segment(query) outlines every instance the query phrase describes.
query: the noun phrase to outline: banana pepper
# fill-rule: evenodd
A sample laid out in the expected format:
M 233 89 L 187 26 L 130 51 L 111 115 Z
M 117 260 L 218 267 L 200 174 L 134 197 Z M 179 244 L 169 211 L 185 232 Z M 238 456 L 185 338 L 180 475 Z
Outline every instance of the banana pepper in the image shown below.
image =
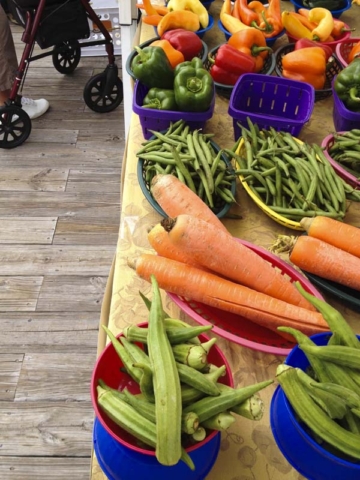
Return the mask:
M 334 23 L 332 13 L 327 8 L 317 7 L 310 10 L 309 13 L 308 20 L 317 24 L 317 26 L 313 31 L 312 29 L 313 40 L 320 41 L 326 41 L 331 34 L 334 27 Z
M 198 0 L 171 0 L 167 3 L 167 7 L 169 12 L 174 11 L 180 11 L 187 10 L 197 14 L 199 18 L 200 24 L 203 28 L 207 27 L 209 23 L 209 16 L 208 12 L 202 3 Z
M 311 40 L 313 39 L 312 31 L 303 25 L 303 24 L 298 18 L 294 16 L 288 11 L 284 11 L 281 17 L 283 26 L 288 33 L 292 36 L 298 39 L 301 38 L 305 38 Z
M 326 76 L 326 55 L 324 50 L 320 47 L 311 47 L 293 51 L 287 54 L 282 57 L 282 75 L 286 78 L 309 83 L 316 89 L 323 89 L 325 84 Z

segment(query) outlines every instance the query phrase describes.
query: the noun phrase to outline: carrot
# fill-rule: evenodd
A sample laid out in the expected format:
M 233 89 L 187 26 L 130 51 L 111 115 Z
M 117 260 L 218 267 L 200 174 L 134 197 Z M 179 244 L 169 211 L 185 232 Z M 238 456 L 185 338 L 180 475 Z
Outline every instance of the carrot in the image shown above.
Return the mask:
M 157 253 L 162 256 L 171 259 L 175 260 L 201 268 L 196 262 L 194 262 L 193 258 L 172 243 L 167 232 L 161 224 L 159 223 L 152 228 L 148 233 L 148 240 L 150 244 Z
M 149 282 L 152 273 L 156 278 L 160 288 L 177 295 L 182 296 L 207 305 L 237 314 L 255 323 L 278 333 L 277 326 L 291 326 L 300 330 L 309 336 L 315 333 L 329 330 L 323 316 L 319 313 L 295 306 L 235 283 L 211 273 L 200 270 L 195 267 L 155 255 L 143 254 L 135 260 L 135 268 L 138 275 Z
M 353 255 L 314 237 L 302 235 L 297 239 L 289 257 L 291 262 L 300 268 L 308 272 L 357 290 L 360 290 L 360 259 Z
M 284 276 L 269 263 L 250 249 L 238 242 L 234 238 L 213 225 L 193 216 L 184 214 L 172 219 L 164 219 L 161 223 L 169 233 L 171 243 L 191 257 L 193 262 L 209 269 L 224 277 L 255 290 L 284 301 L 311 310 L 315 310 L 313 306 L 302 296 L 288 278 Z
M 301 226 L 304 228 L 309 236 L 317 238 L 325 242 L 360 258 L 360 229 L 337 220 L 321 216 L 317 216 L 313 218 L 305 218 L 300 221 Z
M 151 185 L 151 192 L 154 198 L 169 217 L 175 217 L 180 214 L 187 213 L 203 219 L 205 221 L 211 223 L 230 235 L 226 228 L 206 204 L 188 187 L 173 175 L 167 174 L 164 175 L 160 174 L 155 176 L 154 175 Z

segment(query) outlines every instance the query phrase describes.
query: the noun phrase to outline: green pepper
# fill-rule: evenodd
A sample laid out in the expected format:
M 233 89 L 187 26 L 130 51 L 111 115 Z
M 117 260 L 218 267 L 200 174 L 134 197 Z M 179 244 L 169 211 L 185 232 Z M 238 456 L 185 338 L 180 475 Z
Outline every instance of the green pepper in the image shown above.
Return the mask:
M 177 105 L 175 99 L 175 94 L 173 90 L 156 88 L 157 87 L 152 87 L 148 92 L 144 99 L 143 103 L 143 107 L 152 109 L 167 110 L 175 111 L 178 110 Z
M 138 53 L 134 58 L 131 65 L 131 68 L 136 78 L 150 88 L 154 87 L 166 89 L 170 89 L 173 88 L 174 72 L 168 59 L 163 49 L 156 46 L 149 46 L 142 49 L 136 46 L 135 49 Z
M 357 112 L 360 111 L 360 58 L 355 58 L 352 62 L 337 75 L 334 85 L 334 88 L 338 96 L 349 110 Z
M 211 75 L 207 70 L 203 68 L 202 62 L 199 58 L 195 58 L 188 62 L 184 62 L 175 68 L 175 76 L 174 83 L 175 99 L 180 111 L 195 112 L 202 112 L 209 109 L 213 99 L 214 93 L 214 84 Z

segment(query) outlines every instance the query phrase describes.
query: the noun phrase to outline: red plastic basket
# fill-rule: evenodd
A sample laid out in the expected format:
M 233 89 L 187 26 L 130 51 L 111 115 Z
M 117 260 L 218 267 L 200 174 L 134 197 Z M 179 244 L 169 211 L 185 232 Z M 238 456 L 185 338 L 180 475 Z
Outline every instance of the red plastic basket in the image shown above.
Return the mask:
M 350 38 L 342 42 L 337 45 L 335 51 L 336 55 L 341 63 L 344 67 L 348 66 L 348 56 L 350 52 L 354 45 L 360 42 L 360 37 L 352 38 Z
M 214 324 L 212 332 L 230 341 L 248 348 L 276 355 L 288 355 L 295 344 L 276 334 L 276 333 L 261 327 L 247 320 L 240 316 L 221 310 L 178 296 L 174 294 L 168 293 L 169 297 L 190 317 L 199 324 L 203 325 Z M 299 281 L 305 290 L 318 298 L 323 299 L 322 295 L 318 291 L 310 282 L 310 281 L 290 265 L 283 261 L 277 256 L 262 248 L 240 239 L 235 239 L 255 252 L 270 263 L 275 268 L 280 270 L 284 275 L 288 276 L 291 282 Z

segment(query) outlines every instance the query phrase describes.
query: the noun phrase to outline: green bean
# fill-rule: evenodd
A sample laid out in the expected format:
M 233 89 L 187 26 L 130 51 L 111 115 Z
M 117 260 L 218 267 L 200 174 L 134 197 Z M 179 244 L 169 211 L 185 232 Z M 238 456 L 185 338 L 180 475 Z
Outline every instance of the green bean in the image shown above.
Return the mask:
M 186 140 L 187 138 L 187 136 L 190 130 L 190 126 L 188 125 L 186 125 L 183 130 L 181 134 L 181 137 Z
M 215 191 L 226 203 L 231 203 L 235 201 L 235 199 L 230 190 L 226 189 L 222 189 L 218 187 L 217 187 Z
M 198 172 L 201 182 L 203 185 L 204 192 L 205 196 L 205 199 L 207 199 L 209 205 L 212 209 L 214 207 L 214 203 L 213 201 L 212 194 L 210 191 L 206 176 L 204 172 L 200 169 Z
M 219 173 L 216 178 L 214 183 L 215 189 L 217 188 L 222 181 L 224 176 L 225 172 L 224 173 L 223 171 Z
M 265 181 L 268 187 L 270 193 L 274 198 L 276 195 L 276 190 L 274 182 L 267 176 L 265 177 Z
M 178 141 L 174 140 L 163 134 L 159 132 L 152 130 L 148 130 L 154 135 L 165 143 L 175 146 L 176 146 L 180 143 Z
M 283 141 L 289 145 L 295 153 L 300 153 L 301 151 L 301 149 L 299 145 L 294 139 L 290 133 L 286 132 L 281 132 Z
M 200 144 L 199 139 L 199 134 L 198 130 L 194 130 L 193 137 L 194 147 L 198 157 L 199 163 L 203 168 L 206 178 L 209 193 L 212 194 L 214 191 L 214 180 L 211 174 L 211 171 L 205 155 Z
M 254 159 L 253 160 L 253 155 L 251 143 L 246 139 L 244 139 L 245 150 L 246 154 L 247 166 L 249 168 L 251 168 L 251 165 Z
M 272 209 L 276 212 L 282 214 L 290 214 L 294 216 L 295 217 L 313 217 L 318 215 L 325 216 L 333 218 L 341 218 L 344 216 L 341 212 L 339 213 L 329 212 L 321 210 L 308 210 L 306 211 L 302 209 L 299 209 L 285 208 L 273 206 Z
M 178 145 L 179 143 L 180 145 L 176 146 L 182 148 L 182 145 L 187 146 L 186 138 L 185 140 L 181 135 L 175 134 L 171 134 L 167 137 L 170 139 L 177 141 Z
M 187 169 L 185 165 L 181 159 L 175 148 L 173 148 L 173 153 L 177 168 L 181 174 L 181 175 L 184 179 L 184 183 L 195 193 L 196 193 L 196 189 L 193 181 L 188 169 Z
M 317 175 L 313 175 L 312 179 L 311 180 L 309 188 L 306 195 L 305 200 L 303 204 L 303 209 L 306 210 L 307 210 L 309 206 L 312 202 L 315 196 L 317 188 L 318 180 L 318 179 Z
M 277 206 L 281 206 L 282 204 L 282 198 L 281 200 L 282 194 L 282 180 L 280 168 L 281 167 L 277 166 L 275 168 L 275 203 Z
M 274 160 L 279 167 L 283 170 L 286 176 L 289 177 L 290 175 L 288 167 L 284 161 L 279 157 L 278 156 L 274 156 Z
M 306 156 L 308 159 L 310 163 L 314 168 L 320 179 L 324 183 L 325 179 L 323 175 L 319 166 L 320 161 L 316 155 L 317 151 L 316 150 L 316 146 L 317 145 L 313 144 L 312 149 L 309 145 L 304 143 L 302 146 L 302 151 Z M 321 150 L 320 148 L 319 146 L 319 150 Z
M 199 143 L 205 155 L 205 157 L 209 166 L 211 166 L 213 162 L 213 159 L 212 154 L 202 134 L 199 134 Z

